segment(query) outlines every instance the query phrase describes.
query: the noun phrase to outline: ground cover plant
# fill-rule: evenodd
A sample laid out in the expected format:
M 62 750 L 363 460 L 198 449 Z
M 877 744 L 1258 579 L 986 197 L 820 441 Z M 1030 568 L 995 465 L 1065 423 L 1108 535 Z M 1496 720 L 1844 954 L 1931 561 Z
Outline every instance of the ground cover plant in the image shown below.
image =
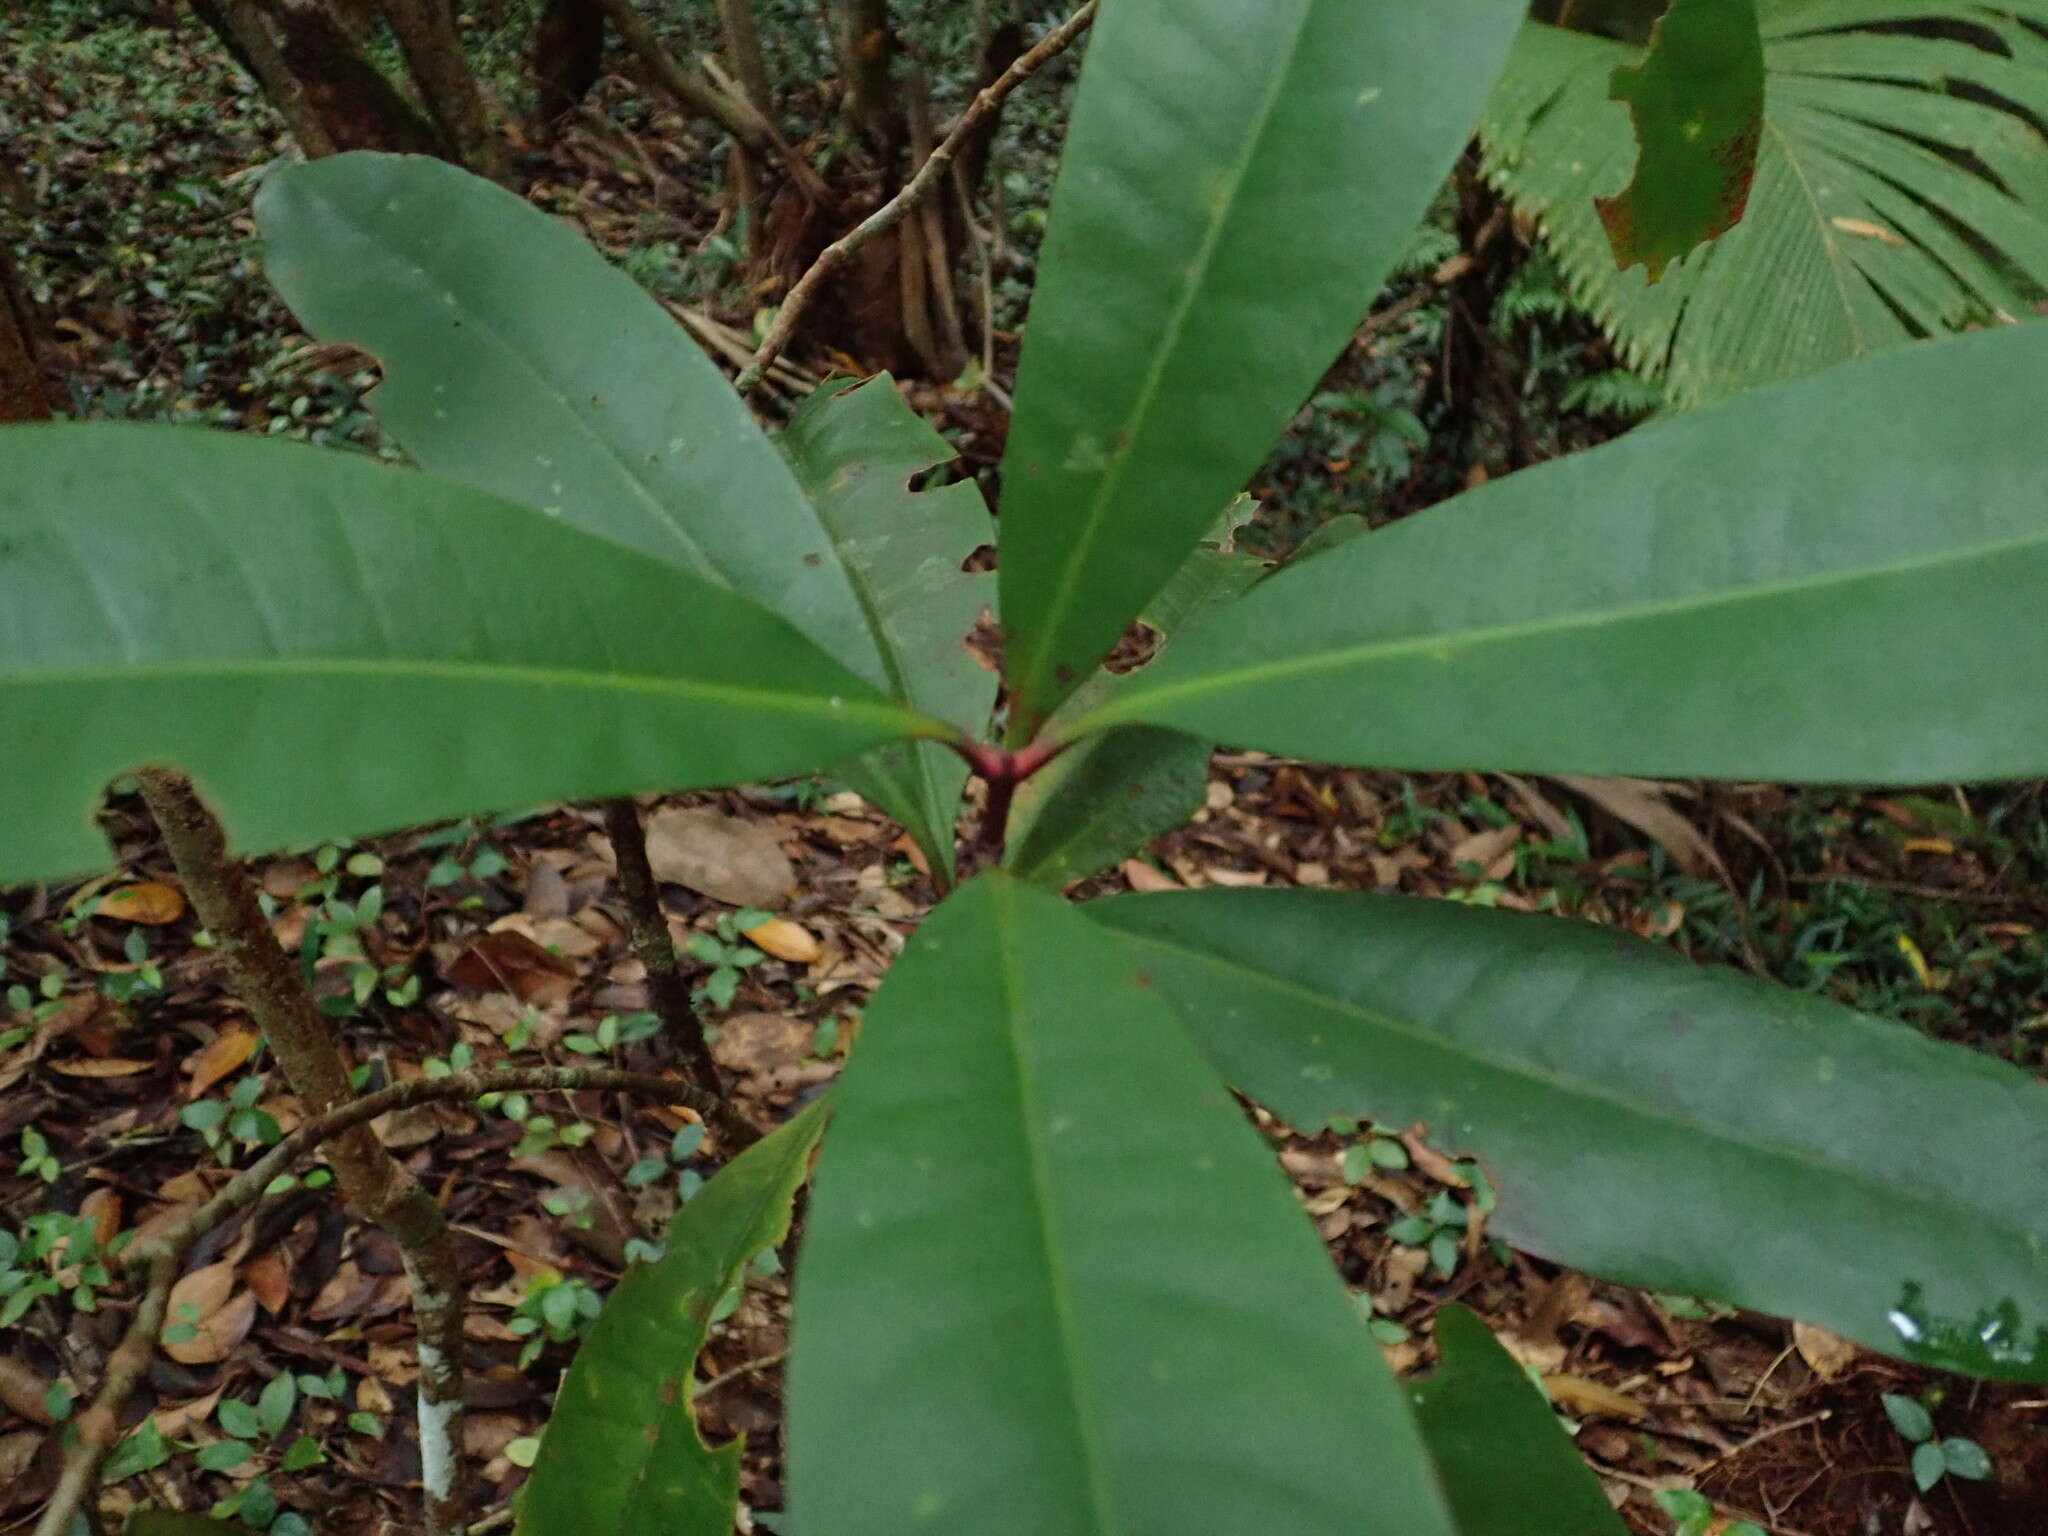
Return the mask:
M 1066 906 L 1054 896 L 1192 811 L 1213 740 L 1371 766 L 1933 782 L 2042 772 L 2048 714 L 2026 685 L 2048 655 L 2033 614 L 2048 555 L 2027 400 L 2047 343 L 2023 328 L 1928 345 L 1702 411 L 1309 555 L 1272 577 L 1223 548 L 1232 497 L 1351 329 L 1464 140 L 1520 18 L 1481 0 L 1406 18 L 1308 2 L 1262 14 L 1129 0 L 1105 13 L 1085 73 L 1024 356 L 993 578 L 964 568 L 992 529 L 968 488 L 908 489 L 946 451 L 882 380 L 819 396 L 772 442 L 708 362 L 572 235 L 492 186 L 434 162 L 354 155 L 275 173 L 259 203 L 273 279 L 308 327 L 379 356 L 378 417 L 422 473 L 290 446 L 129 427 L 16 428 L 0 437 L 8 693 L 65 729 L 0 745 L 13 803 L 3 878 L 76 874 L 99 858 L 81 810 L 111 776 L 153 762 L 188 768 L 244 846 L 264 848 L 496 807 L 838 769 L 908 825 L 951 896 L 909 942 L 832 1097 L 746 1149 L 683 1209 L 662 1262 L 632 1272 L 579 1357 L 536 1458 L 523 1529 L 729 1528 L 737 1457 L 702 1445 L 681 1390 L 716 1302 L 784 1229 L 815 1145 L 792 1376 L 791 1512 L 801 1529 L 1518 1531 L 1536 1485 L 1553 1530 L 1617 1528 L 1516 1369 L 1453 1311 L 1419 1402 L 1396 1388 L 1228 1089 L 1296 1123 L 1420 1121 L 1472 1159 L 1470 1207 L 1527 1249 L 1620 1278 L 1798 1317 L 1895 1355 L 2014 1381 L 2048 1376 L 2038 1171 L 2048 1104 L 2033 1077 L 1811 997 L 1692 967 L 1623 935 L 1455 905 L 1333 893 L 1209 890 Z M 141 778 L 217 943 L 247 932 L 212 817 L 175 773 Z M 511 1078 L 458 1072 L 380 1099 L 335 1102 L 228 1187 L 257 1195 L 310 1144 L 402 1101 L 510 1090 Z M 992 597 L 1004 627 L 1006 697 L 960 642 Z M 454 1467 L 428 1454 L 429 1525 L 464 1523 Z M 1095 670 L 1136 618 L 1164 640 L 1143 668 Z M 457 1411 L 446 1379 L 423 1384 L 423 1451 Z M 575 578 L 544 617 L 523 596 L 538 570 Z M 161 1238 L 138 1253 L 162 1299 L 179 1251 Z M 953 832 L 968 781 L 980 826 L 964 855 Z M 1458 1225 L 1448 1208 L 1412 1235 L 1430 1250 Z M 79 1483 L 108 1445 L 82 1425 Z

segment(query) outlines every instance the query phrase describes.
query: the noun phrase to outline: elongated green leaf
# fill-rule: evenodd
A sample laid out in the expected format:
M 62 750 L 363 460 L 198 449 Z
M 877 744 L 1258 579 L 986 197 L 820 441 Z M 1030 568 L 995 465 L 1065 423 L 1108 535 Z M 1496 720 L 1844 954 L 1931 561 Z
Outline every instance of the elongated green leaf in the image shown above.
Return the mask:
M 1444 1536 L 1451 1528 L 1405 1408 L 1269 1155 L 1159 1002 L 1139 985 L 1114 944 L 1065 905 L 998 872 L 969 883 L 924 923 L 874 1001 L 839 1090 L 838 1120 L 824 1150 L 801 1262 L 790 1405 L 791 1516 L 806 1536 L 946 1532 L 948 1536 L 1096 1536 L 1143 1531 L 1287 1532 L 1313 1536 Z
M 2015 1379 L 2048 1380 L 2048 1212 L 2036 1195 L 2048 1170 L 2048 1085 L 2000 1061 L 1739 973 L 1699 968 L 1671 952 L 1606 928 L 1406 898 L 1331 893 L 1209 890 L 1112 899 L 1084 909 L 1114 931 L 1230 1081 L 1304 1130 L 1339 1114 L 1404 1125 L 1421 1118 L 1439 1143 L 1483 1158 L 1498 1192 L 1495 1229 L 1531 1251 L 1630 1283 L 1715 1298 L 1816 1323 L 1889 1353 Z M 1976 1359 L 1950 1347 L 1955 1320 L 1974 1320 Z
M 738 1490 L 740 1439 L 712 1451 L 701 1438 L 690 1396 L 694 1367 L 717 1302 L 743 1279 L 747 1263 L 787 1235 L 793 1200 L 827 1118 L 827 1102 L 820 1101 L 739 1155 L 684 1205 L 667 1227 L 663 1259 L 630 1270 L 613 1292 L 563 1382 L 519 1507 L 518 1536 L 731 1536 Z
M 1650 282 L 1657 282 L 1668 264 L 1730 228 L 1740 218 L 1753 180 L 1762 126 L 1765 74 L 1756 0 L 1671 0 L 1641 63 L 1617 68 L 1611 87 L 1613 98 L 1629 104 L 1642 153 L 1631 185 L 1597 205 L 1620 268 L 1643 264 Z
M 1075 731 L 1110 722 L 1150 722 L 1288 755 L 1389 767 L 1881 782 L 1983 778 L 2048 771 L 2048 694 L 2029 681 L 2048 674 L 2048 509 L 2039 493 L 2048 465 L 2035 398 L 2048 366 L 2048 330 L 2027 327 L 1931 343 L 1723 402 L 1509 478 L 1281 572 L 1174 647 Z
M 1478 1317 L 1462 1306 L 1449 1305 L 1436 1313 L 1434 1335 L 1442 1361 L 1435 1372 L 1410 1388 L 1416 1417 L 1454 1509 L 1459 1536 L 1529 1536 L 1533 1512 L 1540 1512 L 1543 1536 L 1626 1536 L 1626 1530 L 1540 1392 Z
M 75 874 L 106 862 L 85 811 L 109 778 L 145 763 L 182 765 L 219 804 L 241 845 L 258 849 L 541 800 L 756 779 L 814 769 L 880 742 L 940 729 L 876 694 L 779 619 L 734 594 L 490 496 L 347 454 L 191 429 L 74 425 L 0 428 L 0 707 L 18 727 L 0 734 L 0 781 L 8 786 L 0 881 Z
M 1608 98 L 1614 68 L 1642 57 L 1627 45 L 1531 22 L 1480 122 L 1483 172 L 1542 233 L 1578 300 L 1598 318 L 1632 368 L 1662 383 L 1673 403 L 1685 408 L 1772 380 L 1803 375 L 1910 339 L 2033 314 L 2029 295 L 2048 283 L 2048 146 L 2038 125 L 2048 114 L 2048 42 L 2014 13 L 2048 23 L 2048 7 L 2035 0 L 1992 6 L 1969 0 L 1757 0 L 1767 74 L 1763 133 L 1746 214 L 1729 232 L 1674 264 L 1654 287 L 1638 271 L 1619 271 L 1594 199 L 1625 184 L 1636 151 L 1627 111 Z
M 1525 8 L 1515 0 L 1435 0 L 1425 7 L 1337 0 L 1119 0 L 1105 8 L 1091 40 L 1042 256 L 1004 468 L 1002 606 L 1019 734 L 1036 727 L 1106 653 L 1140 605 L 1173 573 L 1214 509 L 1239 489 L 1357 323 L 1466 139 Z
M 439 475 L 548 511 L 574 526 L 737 590 L 786 618 L 855 672 L 880 685 L 885 677 L 849 577 L 794 476 L 717 369 L 661 306 L 565 225 L 496 185 L 432 158 L 350 153 L 286 169 L 267 178 L 255 206 L 266 241 L 266 272 L 305 326 L 321 339 L 354 341 L 379 356 L 387 377 L 370 398 L 381 422 L 420 464 Z
M 994 535 L 979 489 L 968 481 L 912 493 L 911 478 L 956 456 L 954 449 L 908 407 L 886 374 L 856 388 L 815 393 L 798 409 L 781 441 L 839 553 L 881 650 L 890 694 L 981 738 L 995 699 L 997 680 L 967 649 L 966 636 L 995 596 L 993 576 L 962 571 L 963 562 Z M 967 771 L 963 761 L 944 745 L 922 743 L 881 749 L 847 772 L 851 783 L 908 828 L 938 869 L 950 874 L 954 860 L 954 824 Z

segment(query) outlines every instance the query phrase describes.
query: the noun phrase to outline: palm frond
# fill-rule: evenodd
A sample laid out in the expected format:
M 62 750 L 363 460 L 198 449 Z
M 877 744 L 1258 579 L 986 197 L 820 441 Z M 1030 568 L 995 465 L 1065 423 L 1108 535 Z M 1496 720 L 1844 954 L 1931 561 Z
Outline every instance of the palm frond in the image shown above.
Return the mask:
M 1673 264 L 1654 287 L 1640 269 L 1618 272 L 1593 202 L 1628 183 L 1636 152 L 1626 108 L 1607 99 L 1613 69 L 1640 56 L 1631 46 L 1531 22 L 1480 124 L 1483 173 L 1520 213 L 1535 223 L 1575 296 L 1606 330 L 1630 368 L 1661 383 L 1672 405 L 1691 406 L 1770 380 L 1805 374 L 1919 336 L 2030 317 L 2048 286 L 2048 137 L 2048 36 L 2048 0 L 2013 0 L 1996 7 L 1955 0 L 1760 0 L 1768 70 L 1764 130 L 1747 215 L 1732 230 Z

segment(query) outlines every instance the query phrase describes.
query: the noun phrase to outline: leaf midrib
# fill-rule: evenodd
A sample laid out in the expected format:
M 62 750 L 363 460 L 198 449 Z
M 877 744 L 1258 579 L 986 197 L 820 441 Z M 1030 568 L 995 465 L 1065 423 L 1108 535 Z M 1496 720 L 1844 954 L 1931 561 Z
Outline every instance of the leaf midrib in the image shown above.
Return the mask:
M 48 668 L 26 673 L 0 672 L 0 690 L 194 679 L 263 679 L 300 674 L 312 676 L 413 679 L 454 683 L 516 684 L 683 698 L 705 698 L 748 707 L 884 722 L 904 728 L 905 738 L 944 738 L 946 729 L 908 706 L 884 700 L 844 699 L 834 706 L 831 695 L 807 694 L 653 674 L 526 664 L 341 657 L 287 657 L 262 659 Z
M 1093 1399 L 1083 1391 L 1082 1350 L 1072 1293 L 1053 1222 L 1052 1177 L 1042 1145 L 1043 1125 L 1037 1111 L 1036 1082 L 1024 1058 L 1021 1036 L 1024 1017 L 1015 951 L 1009 936 L 1014 930 L 1013 893 L 998 881 L 989 888 L 1000 961 L 997 978 L 1002 1004 L 1002 1038 L 1012 1070 L 1032 1204 L 1059 1340 L 1061 1369 L 1073 1409 L 1072 1424 L 1077 1453 L 1086 1473 L 1088 1501 L 1096 1532 L 1103 1536 L 1118 1532 L 1104 1470 L 1092 1448 L 1100 1441 L 1094 1426 Z
M 1259 986 L 1296 997 L 1322 1010 L 1353 1018 L 1429 1052 L 1468 1061 L 1496 1074 L 1606 1106 L 1624 1118 L 1671 1126 L 1740 1148 L 1762 1159 L 1790 1165 L 1801 1176 L 1817 1172 L 1860 1185 L 1891 1201 L 1905 1200 L 1926 1210 L 1938 1221 L 1947 1221 L 1953 1212 L 1923 1193 L 1872 1174 L 1861 1167 L 1828 1162 L 1793 1145 L 1726 1129 L 1589 1081 L 1565 1077 L 1519 1058 L 1503 1057 L 1482 1047 L 1262 969 L 1215 950 L 1196 950 L 1135 930 L 1110 925 L 1119 938 L 1250 979 Z M 1960 1199 L 1956 1203 L 1983 1216 L 1991 1224 L 2017 1237 L 2025 1247 L 2031 1235 L 2008 1216 Z
M 1177 355 L 1193 309 L 1205 290 L 1209 273 L 1225 232 L 1234 221 L 1245 178 L 1262 147 L 1276 109 L 1295 73 L 1296 61 L 1317 0 L 1303 0 L 1280 67 L 1274 71 L 1226 181 L 1227 192 L 1200 245 L 1159 346 L 1153 351 L 1137 395 L 1118 430 L 1128 433 L 1124 451 L 1116 456 L 1089 499 L 1079 534 L 1070 544 L 1026 673 L 1016 681 L 1019 694 L 1036 699 L 1053 663 L 1052 644 L 1064 615 L 1072 606 L 1074 591 L 1138 447 L 1139 425 L 1148 417 L 1163 382 L 1169 361 Z
M 1910 558 L 1798 578 L 1692 594 L 1599 610 L 1567 611 L 1509 624 L 1485 625 L 1352 644 L 1203 674 L 1181 681 L 1139 686 L 1071 724 L 1065 735 L 1077 738 L 1119 722 L 1152 719 L 1161 703 L 1292 681 L 1311 675 L 1404 660 L 1434 651 L 1469 650 L 1551 635 L 1623 626 L 1662 617 L 1735 607 L 1973 563 L 1990 558 L 2048 548 L 2048 532 L 2040 532 Z

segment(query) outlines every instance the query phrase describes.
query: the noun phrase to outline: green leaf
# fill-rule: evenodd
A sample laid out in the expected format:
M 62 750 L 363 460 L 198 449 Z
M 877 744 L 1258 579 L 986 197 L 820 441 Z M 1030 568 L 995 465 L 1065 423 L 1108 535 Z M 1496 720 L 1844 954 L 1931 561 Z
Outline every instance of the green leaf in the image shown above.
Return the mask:
M 1946 1472 L 1946 1463 L 1942 1448 L 1938 1443 L 1929 1442 L 1916 1445 L 1911 1456 L 1911 1466 L 1917 1488 L 1923 1493 L 1930 1490 L 1939 1482 Z
M 839 1089 L 840 1106 L 805 1226 L 791 1383 L 790 1511 L 807 1536 L 935 1530 L 1039 1536 L 1140 1531 L 1327 1532 L 1334 1536 L 1444 1536 L 1451 1528 L 1399 1396 L 1267 1150 L 1114 945 L 1057 899 L 995 872 L 965 886 L 919 927 L 871 1007 Z
M 363 834 L 496 806 L 797 774 L 920 729 L 915 716 L 878 696 L 781 621 L 742 598 L 510 504 L 357 456 L 215 432 L 108 424 L 0 428 L 0 709 L 39 728 L 0 733 L 0 776 L 10 798 L 0 881 L 63 876 L 106 863 L 85 809 L 111 777 L 146 763 L 178 763 L 216 800 L 242 847 L 257 849 Z
M 1895 783 L 2022 776 L 2048 770 L 2048 695 L 2021 680 L 2047 675 L 2048 512 L 2038 492 L 2048 466 L 2033 393 L 2048 367 L 2048 329 L 2028 327 L 1931 343 L 1720 403 L 1502 480 L 1278 573 L 1173 648 L 1071 732 L 1117 723 L 1154 723 L 1290 756 L 1385 767 Z
M 243 1401 L 225 1398 L 217 1407 L 216 1416 L 221 1427 L 228 1435 L 243 1439 L 256 1439 L 266 1433 L 265 1427 L 255 1408 Z
M 740 592 L 784 617 L 850 669 L 878 685 L 884 679 L 849 577 L 793 475 L 719 371 L 664 309 L 565 224 L 498 186 L 433 158 L 351 153 L 285 169 L 266 178 L 254 209 L 266 240 L 265 271 L 303 324 L 320 339 L 354 341 L 379 356 L 387 376 L 370 400 L 384 426 L 426 470 L 539 509 L 581 529 Z
M 1673 403 L 1688 407 L 1764 382 L 1801 375 L 1921 336 L 2033 315 L 2030 294 L 2048 284 L 2048 145 L 2036 123 L 2048 116 L 2048 43 L 2010 12 L 2048 20 L 2039 0 L 1993 10 L 1972 0 L 1925 0 L 1905 8 L 1888 0 L 1758 0 L 1767 73 L 1762 141 L 1747 210 L 1735 228 L 1673 265 L 1654 287 L 1637 271 L 1619 272 L 1594 200 L 1625 183 L 1636 150 L 1627 112 L 1607 95 L 1614 68 L 1641 56 L 1625 45 L 1531 22 L 1480 122 L 1483 173 L 1542 234 L 1578 301 L 1594 314 L 1633 370 L 1662 381 Z
M 1416 1419 L 1454 1511 L 1458 1536 L 1528 1536 L 1533 1511 L 1540 1511 L 1543 1536 L 1626 1536 L 1626 1529 L 1541 1393 L 1479 1318 L 1462 1306 L 1450 1305 L 1436 1313 L 1434 1335 L 1442 1360 L 1436 1371 L 1410 1388 Z
M 664 1258 L 630 1270 L 614 1290 L 565 1377 L 522 1499 L 519 1536 L 613 1536 L 626 1532 L 663 1536 L 729 1536 L 737 1500 L 740 1440 L 710 1450 L 700 1437 L 690 1397 L 694 1367 L 717 1302 L 742 1280 L 748 1260 L 784 1239 L 792 1204 L 830 1109 L 821 1100 L 733 1160 L 678 1211 L 667 1229 Z
M 1883 1393 L 1880 1399 L 1884 1411 L 1899 1434 L 1910 1443 L 1921 1443 L 1931 1439 L 1934 1431 L 1932 1421 L 1927 1409 L 1917 1400 L 1900 1394 Z
M 238 1440 L 228 1440 L 209 1444 L 200 1448 L 194 1458 L 196 1465 L 207 1471 L 226 1472 L 242 1466 L 251 1459 L 253 1453 L 250 1445 Z
M 995 533 L 980 491 L 972 480 L 912 493 L 911 478 L 956 456 L 956 450 L 909 408 L 887 374 L 855 388 L 817 391 L 799 407 L 780 442 L 836 548 L 881 650 L 886 692 L 979 738 L 986 729 L 998 681 L 967 649 L 966 636 L 995 597 L 993 576 L 963 572 L 962 564 Z M 935 742 L 888 746 L 841 771 L 854 788 L 905 825 L 938 869 L 950 876 L 954 860 L 954 824 L 968 769 L 955 752 Z
M 1962 1437 L 1950 1437 L 1940 1442 L 1945 1468 L 1952 1475 L 1971 1480 L 1986 1480 L 1994 1474 L 1994 1467 L 1990 1457 L 1976 1441 Z
M 1022 828 L 1011 840 L 1005 864 L 1020 879 L 1057 891 L 1110 865 L 1161 834 L 1184 824 L 1204 803 L 1211 749 L 1207 741 L 1173 731 L 1144 727 L 1111 730 L 1082 743 L 1025 785 L 1037 793 L 1019 796 Z
M 1091 39 L 1050 215 L 1003 470 L 1002 609 L 1018 736 L 1033 730 L 1108 651 L 1145 600 L 1168 579 L 1218 507 L 1239 490 L 1352 331 L 1462 147 L 1525 9 L 1517 0 L 1437 0 L 1428 6 L 1360 4 L 1355 0 L 1123 0 L 1106 7 Z
M 256 1405 L 256 1414 L 264 1433 L 272 1435 L 280 1433 L 290 1421 L 297 1401 L 297 1382 L 289 1371 L 282 1371 L 265 1386 Z
M 2012 1317 L 1986 1333 L 1984 1358 L 1955 1366 L 2010 1379 L 2048 1380 L 2048 1331 L 2030 1343 L 2018 1320 L 2048 1321 L 2048 1215 L 2033 1194 L 2048 1171 L 2048 1084 L 1988 1056 L 1730 971 L 1702 968 L 1654 944 L 1589 924 L 1406 898 L 1320 892 L 1207 890 L 1109 899 L 1084 909 L 1115 932 L 1230 1082 L 1304 1131 L 1338 1116 L 1402 1125 L 1423 1119 L 1437 1145 L 1479 1157 L 1498 1198 L 1489 1230 L 1535 1253 L 1625 1282 L 1803 1318 L 1887 1353 L 1949 1365 L 1900 1301 L 1916 1285 L 1932 1315 Z
M 1756 0 L 1670 0 L 1641 63 L 1617 67 L 1611 83 L 1612 98 L 1629 104 L 1642 151 L 1634 180 L 1618 195 L 1600 200 L 1597 208 L 1621 269 L 1643 263 L 1649 282 L 1657 283 L 1667 265 L 1733 226 L 1742 214 L 1753 179 L 1762 127 L 1765 75 Z
M 1091 875 L 1185 823 L 1203 805 L 1210 755 L 1209 742 L 1177 732 L 1131 727 L 1111 730 L 1076 743 L 1018 789 L 1011 818 L 1007 864 L 1019 877 L 1055 891 Z M 1172 578 L 1141 610 L 1139 618 L 1156 639 L 1154 659 L 1179 638 L 1224 608 L 1266 576 L 1268 567 L 1256 560 L 1204 543 L 1191 550 Z M 1112 697 L 1143 669 L 1119 674 L 1101 671 L 1068 699 L 1057 719 L 1075 718 Z M 1235 532 L 1238 503 L 1234 502 L 1210 535 L 1227 541 Z

